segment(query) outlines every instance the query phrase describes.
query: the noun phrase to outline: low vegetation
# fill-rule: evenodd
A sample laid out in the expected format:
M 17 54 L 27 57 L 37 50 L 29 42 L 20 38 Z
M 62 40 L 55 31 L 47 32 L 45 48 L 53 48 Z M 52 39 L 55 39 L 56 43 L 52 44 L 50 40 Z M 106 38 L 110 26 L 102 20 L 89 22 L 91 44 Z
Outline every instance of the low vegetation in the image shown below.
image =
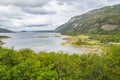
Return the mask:
M 116 43 L 120 43 L 120 34 L 115 34 L 117 35 L 92 35 L 89 39 L 101 41 L 99 42 L 103 43 L 107 44 L 111 42 Z
M 4 42 L 0 40 L 0 46 L 4 44 Z
M 74 43 L 74 44 L 79 45 L 87 45 L 87 42 L 83 41 L 80 39 L 79 40 Z
M 2 42 L 1 39 L 7 38 L 11 38 L 7 36 L 0 36 L 0 46 L 4 44 L 3 40 Z
M 11 37 L 8 36 L 0 36 L 0 39 L 9 38 Z
M 120 44 L 120 36 L 119 38 L 120 34 L 112 35 L 106 35 L 92 34 L 88 34 L 90 35 L 86 34 L 84 35 L 73 36 L 69 37 L 63 39 L 67 40 L 68 41 L 63 43 L 66 44 L 71 44 L 71 45 L 79 47 L 79 46 L 82 47 L 83 45 L 83 47 L 87 46 L 91 46 L 92 47 L 96 45 L 100 47 L 100 46 L 112 44 Z
M 0 79 L 3 80 L 120 80 L 120 45 L 109 45 L 111 46 L 107 46 L 103 49 L 105 50 L 104 53 L 100 54 L 95 53 L 83 54 L 71 54 L 71 55 L 64 53 L 60 52 L 60 53 L 49 52 L 51 53 L 41 52 L 36 54 L 36 53 L 29 49 L 25 49 L 17 51 L 16 51 L 13 49 L 8 49 L 0 47 Z

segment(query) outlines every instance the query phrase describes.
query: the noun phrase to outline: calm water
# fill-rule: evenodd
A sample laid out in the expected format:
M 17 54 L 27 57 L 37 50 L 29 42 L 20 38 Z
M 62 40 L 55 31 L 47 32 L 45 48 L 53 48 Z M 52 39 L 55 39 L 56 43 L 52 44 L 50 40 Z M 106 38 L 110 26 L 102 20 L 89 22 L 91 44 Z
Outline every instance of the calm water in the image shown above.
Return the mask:
M 32 32 L 23 32 L 21 33 L 0 33 L 0 35 L 4 35 L 12 37 L 10 38 L 1 40 L 4 41 L 6 44 L 3 45 L 3 47 L 11 48 L 14 47 L 14 49 L 18 50 L 24 48 L 29 48 L 35 51 L 36 52 L 44 51 L 49 52 L 57 52 L 61 51 L 69 53 L 85 53 L 86 51 L 86 49 L 84 48 L 76 48 L 69 45 L 65 46 L 62 46 L 61 43 L 66 41 L 62 38 L 66 36 L 63 36 L 58 33 L 52 33 L 38 32 L 40 33 Z M 60 36 L 62 37 L 57 37 Z

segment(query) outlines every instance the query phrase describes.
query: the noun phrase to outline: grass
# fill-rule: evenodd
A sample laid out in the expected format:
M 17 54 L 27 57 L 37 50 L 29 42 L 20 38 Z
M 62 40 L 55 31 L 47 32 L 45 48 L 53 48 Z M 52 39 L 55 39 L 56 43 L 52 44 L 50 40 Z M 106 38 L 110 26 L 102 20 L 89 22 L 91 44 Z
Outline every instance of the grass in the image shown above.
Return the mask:
M 119 35 L 120 37 L 119 33 L 118 35 L 98 35 L 92 34 L 94 35 L 85 35 L 73 36 L 65 38 L 63 39 L 67 40 L 67 43 L 81 46 L 82 45 L 93 45 L 91 46 L 96 45 L 103 45 L 111 43 L 111 42 L 116 43 L 120 43 L 120 39 Z
M 70 44 L 76 46 L 85 46 L 98 45 L 101 43 L 97 40 L 90 39 L 90 36 L 86 35 L 80 35 L 78 36 L 73 36 L 65 38 L 63 39 L 68 41 L 66 43 L 66 44 Z M 64 44 L 65 44 L 65 43 L 64 42 Z
M 7 36 L 0 35 L 0 39 L 9 38 L 11 37 Z
M 67 41 L 60 44 L 65 45 L 69 45 L 73 46 L 77 48 L 85 48 L 97 50 L 101 51 L 104 46 L 112 44 L 120 44 L 120 39 L 119 35 L 100 35 L 92 34 L 90 35 L 84 35 L 72 36 L 64 38 L 64 40 L 65 40 Z
M 117 35 L 93 35 L 88 39 L 96 40 L 100 41 L 102 43 L 107 44 L 111 42 L 118 43 L 120 43 L 120 35 L 119 34 Z
M 0 35 L 0 46 L 4 44 L 3 40 L 2 42 L 1 39 L 9 38 L 11 37 L 7 36 Z

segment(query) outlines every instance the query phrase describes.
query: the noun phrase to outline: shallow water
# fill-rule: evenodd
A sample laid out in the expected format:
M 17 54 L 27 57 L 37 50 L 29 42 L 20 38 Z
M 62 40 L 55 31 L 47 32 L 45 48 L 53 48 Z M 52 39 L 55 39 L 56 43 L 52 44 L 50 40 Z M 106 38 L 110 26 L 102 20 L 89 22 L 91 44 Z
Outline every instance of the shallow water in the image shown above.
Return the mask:
M 45 32 L 23 32 L 19 33 L 0 33 L 0 35 L 4 35 L 12 37 L 10 38 L 1 40 L 4 41 L 6 44 L 3 45 L 3 47 L 11 48 L 15 47 L 13 48 L 17 50 L 24 48 L 29 48 L 35 51 L 36 52 L 44 51 L 49 52 L 57 52 L 62 51 L 68 53 L 77 53 L 82 54 L 80 53 L 84 53 L 88 50 L 85 48 L 76 48 L 69 45 L 64 46 L 60 44 L 63 42 L 65 42 L 65 40 L 63 40 L 63 36 L 64 38 L 65 36 L 58 34 L 60 33 Z

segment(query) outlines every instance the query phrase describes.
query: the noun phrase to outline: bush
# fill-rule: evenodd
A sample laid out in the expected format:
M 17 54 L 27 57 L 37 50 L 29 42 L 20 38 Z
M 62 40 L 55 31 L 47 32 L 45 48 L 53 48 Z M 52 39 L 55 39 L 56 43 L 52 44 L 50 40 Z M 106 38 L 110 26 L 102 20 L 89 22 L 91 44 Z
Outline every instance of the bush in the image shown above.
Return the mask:
M 51 53 L 41 52 L 36 54 L 36 53 L 29 49 L 27 49 L 16 51 L 12 49 L 8 49 L 0 47 L 0 79 L 3 80 L 119 80 L 120 78 L 120 45 L 112 45 L 105 47 L 105 52 L 102 54 L 88 53 L 90 54 L 80 54 L 82 55 L 77 54 L 73 54 L 69 55 L 65 53 L 61 52 L 59 53 L 49 52 Z

